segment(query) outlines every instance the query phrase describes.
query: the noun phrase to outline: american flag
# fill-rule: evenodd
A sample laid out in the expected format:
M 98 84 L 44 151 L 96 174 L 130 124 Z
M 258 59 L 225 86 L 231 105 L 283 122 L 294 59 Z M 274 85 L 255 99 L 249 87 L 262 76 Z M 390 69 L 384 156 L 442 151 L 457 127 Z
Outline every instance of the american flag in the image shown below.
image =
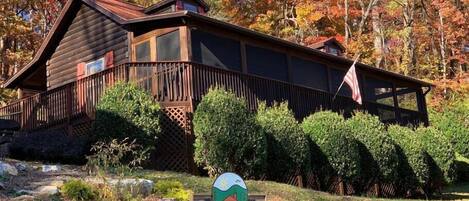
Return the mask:
M 358 57 L 346 74 L 343 81 L 344 82 L 348 84 L 352 91 L 352 99 L 361 105 L 362 105 L 362 99 L 359 86 L 358 80 L 355 68 L 355 65 L 358 59 Z

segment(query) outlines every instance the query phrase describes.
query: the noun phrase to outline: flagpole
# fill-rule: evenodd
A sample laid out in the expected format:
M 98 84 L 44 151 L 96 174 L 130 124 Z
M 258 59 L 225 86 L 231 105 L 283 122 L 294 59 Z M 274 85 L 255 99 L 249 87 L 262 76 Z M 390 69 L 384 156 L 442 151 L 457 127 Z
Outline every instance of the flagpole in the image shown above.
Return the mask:
M 345 82 L 345 80 L 344 78 L 341 84 L 337 90 L 334 96 L 333 97 L 332 101 L 334 101 L 340 90 L 343 86 Z M 360 57 L 361 55 L 362 54 L 358 54 L 352 66 L 351 67 L 355 65 Z

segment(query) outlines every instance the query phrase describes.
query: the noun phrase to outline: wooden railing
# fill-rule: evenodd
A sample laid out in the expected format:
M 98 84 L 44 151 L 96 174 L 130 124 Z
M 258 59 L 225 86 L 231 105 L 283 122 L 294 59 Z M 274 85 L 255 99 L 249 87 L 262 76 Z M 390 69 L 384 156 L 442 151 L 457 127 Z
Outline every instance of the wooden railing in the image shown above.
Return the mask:
M 289 83 L 241 73 L 188 62 L 159 62 L 157 63 L 127 63 L 111 68 L 57 88 L 12 103 L 0 109 L 0 119 L 11 119 L 19 122 L 23 130 L 32 130 L 51 127 L 58 125 L 67 124 L 79 118 L 93 118 L 96 105 L 106 89 L 118 81 L 129 81 L 135 83 L 152 94 L 157 102 L 192 102 L 197 104 L 212 86 L 218 86 L 223 87 L 246 99 L 249 108 L 255 110 L 260 99 L 269 103 L 287 101 L 297 117 L 302 118 L 317 110 L 330 109 L 343 112 L 348 115 L 355 109 L 364 109 L 373 114 L 383 116 L 383 122 L 390 122 L 411 123 L 426 122 L 427 114 L 414 111 L 399 109 L 398 111 L 393 107 L 371 102 L 365 102 L 363 106 L 358 106 L 350 98 L 339 96 L 332 101 L 332 93 L 294 85 Z

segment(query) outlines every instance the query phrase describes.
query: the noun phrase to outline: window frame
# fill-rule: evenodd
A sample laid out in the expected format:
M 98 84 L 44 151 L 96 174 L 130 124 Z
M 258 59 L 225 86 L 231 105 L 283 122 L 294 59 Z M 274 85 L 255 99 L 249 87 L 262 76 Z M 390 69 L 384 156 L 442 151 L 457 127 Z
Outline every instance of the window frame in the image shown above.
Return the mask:
M 132 39 L 131 49 L 132 54 L 131 61 L 133 62 L 137 62 L 136 47 L 138 45 L 145 42 L 150 41 L 150 55 L 151 61 L 149 62 L 157 62 L 158 55 L 157 46 L 157 37 L 176 31 L 179 31 L 180 53 L 180 60 L 183 61 L 184 59 L 184 47 L 183 47 L 186 42 L 182 39 L 184 30 L 180 27 L 169 27 L 171 28 L 167 28 L 157 29 L 133 38 Z

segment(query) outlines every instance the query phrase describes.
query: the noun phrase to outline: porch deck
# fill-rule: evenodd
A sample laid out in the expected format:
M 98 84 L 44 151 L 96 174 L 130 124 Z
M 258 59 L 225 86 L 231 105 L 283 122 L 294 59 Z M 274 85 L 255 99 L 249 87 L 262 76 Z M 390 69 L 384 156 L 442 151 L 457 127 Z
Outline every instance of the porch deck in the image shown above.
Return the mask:
M 423 112 L 414 111 L 377 103 L 365 100 L 362 106 L 356 104 L 351 98 L 340 96 L 333 100 L 333 94 L 328 92 L 300 86 L 285 82 L 242 73 L 212 67 L 190 62 L 158 62 L 156 63 L 125 63 L 79 80 L 45 92 L 13 102 L 4 107 L 0 108 L 0 118 L 14 120 L 20 123 L 22 130 L 28 131 L 40 129 L 45 129 L 61 125 L 65 126 L 76 120 L 86 117 L 92 120 L 94 116 L 95 107 L 104 91 L 118 81 L 133 82 L 151 93 L 157 101 L 161 103 L 163 107 L 183 105 L 188 106 L 189 113 L 193 112 L 197 104 L 211 86 L 220 86 L 230 90 L 240 97 L 244 97 L 252 110 L 256 109 L 259 100 L 270 102 L 288 101 L 291 108 L 295 113 L 296 117 L 300 119 L 315 111 L 328 109 L 342 112 L 347 116 L 355 109 L 362 109 L 379 116 L 383 122 L 390 123 L 411 124 L 428 123 L 427 114 Z

